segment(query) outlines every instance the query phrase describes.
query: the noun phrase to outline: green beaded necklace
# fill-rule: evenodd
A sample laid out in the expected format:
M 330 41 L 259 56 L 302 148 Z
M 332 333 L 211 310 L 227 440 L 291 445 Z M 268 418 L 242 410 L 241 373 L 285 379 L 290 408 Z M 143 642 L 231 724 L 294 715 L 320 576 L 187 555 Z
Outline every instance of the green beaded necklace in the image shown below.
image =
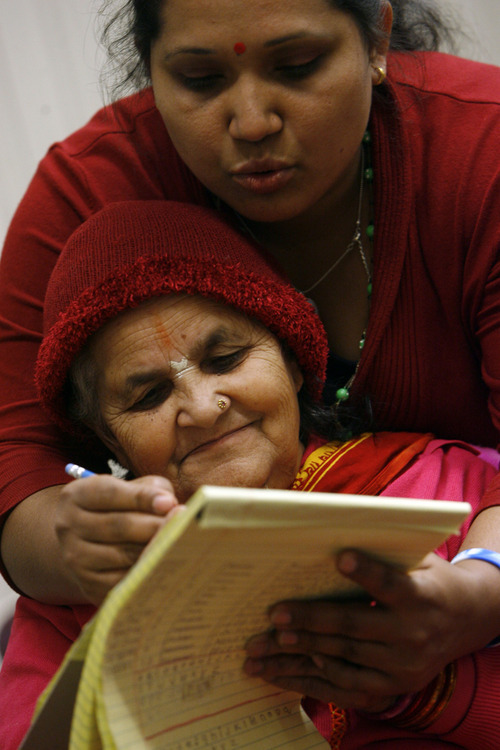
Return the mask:
M 350 245 L 357 245 L 358 250 L 367 276 L 367 290 L 368 300 L 371 301 L 372 289 L 372 278 L 368 260 L 366 256 L 362 242 L 361 227 L 362 189 L 364 180 L 370 186 L 373 184 L 374 172 L 371 160 L 371 133 L 367 130 L 363 136 L 362 147 L 362 174 L 358 217 L 355 230 L 355 233 Z M 354 372 L 345 385 L 337 389 L 335 409 L 350 398 L 350 390 L 358 372 L 362 350 L 364 347 L 366 339 L 366 327 L 362 333 L 359 343 L 360 356 L 358 359 Z M 374 224 L 371 220 L 366 228 L 366 235 L 371 242 L 373 242 L 374 232 Z M 370 204 L 372 207 L 372 196 L 370 196 Z

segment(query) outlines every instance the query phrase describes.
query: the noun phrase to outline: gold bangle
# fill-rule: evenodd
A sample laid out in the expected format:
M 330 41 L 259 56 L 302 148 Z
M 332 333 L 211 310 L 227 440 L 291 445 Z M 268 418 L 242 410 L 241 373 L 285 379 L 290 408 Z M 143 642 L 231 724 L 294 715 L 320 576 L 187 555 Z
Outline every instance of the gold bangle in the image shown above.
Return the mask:
M 445 679 L 443 670 L 437 676 L 416 698 L 413 704 L 399 717 L 394 722 L 399 728 L 411 728 L 422 720 L 433 708 L 441 692 Z
M 425 729 L 437 719 L 446 708 L 453 694 L 456 683 L 456 665 L 452 663 L 445 667 L 435 679 L 411 705 L 401 715 L 397 717 L 393 723 L 397 727 L 415 731 L 419 731 Z
M 446 675 L 445 683 L 442 689 L 441 694 L 432 710 L 413 728 L 417 731 L 425 729 L 431 725 L 443 712 L 449 703 L 454 691 L 456 683 L 456 666 L 452 663 L 446 667 L 445 671 Z

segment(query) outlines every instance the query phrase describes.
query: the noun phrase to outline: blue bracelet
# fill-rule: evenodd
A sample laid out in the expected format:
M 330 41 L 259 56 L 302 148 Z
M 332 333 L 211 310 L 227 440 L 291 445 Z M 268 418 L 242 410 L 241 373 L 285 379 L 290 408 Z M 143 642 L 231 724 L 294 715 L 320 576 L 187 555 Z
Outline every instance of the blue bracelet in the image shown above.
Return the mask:
M 484 548 L 471 548 L 458 553 L 451 561 L 451 565 L 468 559 L 476 559 L 484 561 L 494 565 L 495 566 L 500 569 L 500 553 L 495 552 Z
M 482 548 L 471 548 L 458 553 L 451 561 L 451 565 L 468 559 L 475 559 L 487 562 L 500 569 L 500 553 Z M 489 643 L 487 647 L 491 647 L 500 645 L 500 636 Z

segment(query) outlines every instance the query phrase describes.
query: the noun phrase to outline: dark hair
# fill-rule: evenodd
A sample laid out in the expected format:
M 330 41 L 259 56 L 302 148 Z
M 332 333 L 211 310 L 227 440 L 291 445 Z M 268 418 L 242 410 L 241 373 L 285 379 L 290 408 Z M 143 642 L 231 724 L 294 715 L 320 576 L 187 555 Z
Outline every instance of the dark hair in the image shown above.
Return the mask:
M 161 33 L 161 10 L 167 0 L 126 0 L 118 10 L 110 10 L 110 0 L 105 0 L 100 12 L 104 25 L 101 40 L 108 53 L 109 66 L 105 71 L 106 79 L 110 79 L 113 97 L 124 94 L 128 90 L 138 90 L 150 84 L 149 58 L 151 46 Z M 403 51 L 436 50 L 445 43 L 450 50 L 454 48 L 453 40 L 458 31 L 457 24 L 452 23 L 450 15 L 439 7 L 437 0 L 392 0 L 394 19 L 390 43 L 391 49 Z M 380 13 L 384 0 L 326 0 L 335 7 L 353 17 L 357 24 L 368 48 L 372 48 L 383 39 L 384 33 L 380 26 Z
M 454 38 L 457 31 L 456 25 L 452 22 L 450 14 L 440 7 L 436 0 L 390 0 L 393 10 L 393 24 L 390 41 L 390 49 L 401 51 L 415 51 L 419 50 L 434 51 L 444 44 L 454 48 Z M 353 16 L 369 48 L 376 46 L 384 37 L 384 33 L 379 24 L 381 8 L 384 0 L 328 0 L 340 10 Z

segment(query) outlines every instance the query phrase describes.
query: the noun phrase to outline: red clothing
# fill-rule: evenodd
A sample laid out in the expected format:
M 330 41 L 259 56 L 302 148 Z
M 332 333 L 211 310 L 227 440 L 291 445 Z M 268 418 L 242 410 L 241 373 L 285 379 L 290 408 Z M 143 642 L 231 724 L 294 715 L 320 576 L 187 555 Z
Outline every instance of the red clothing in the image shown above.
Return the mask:
M 460 442 L 432 440 L 432 436 L 380 434 L 355 439 L 335 450 L 323 445 L 321 453 L 327 456 L 320 466 L 321 479 L 311 485 L 304 464 L 320 441 L 313 441 L 303 457 L 303 463 L 293 487 L 300 491 L 358 492 L 364 494 L 370 490 L 386 496 L 416 497 L 470 502 L 474 510 L 478 507 L 483 491 L 496 471 L 493 466 L 479 457 L 475 449 Z M 4 662 L 0 674 L 0 747 L 4 750 L 15 750 L 26 732 L 38 697 L 54 674 L 71 644 L 78 636 L 82 625 L 96 612 L 92 606 L 68 607 L 46 605 L 20 596 Z M 416 744 L 411 747 L 429 749 L 428 738 L 434 734 L 442 736 L 443 742 L 435 747 L 457 747 L 445 741 L 452 740 L 459 746 L 492 750 L 496 747 L 500 722 L 498 694 L 500 690 L 500 647 L 485 650 L 459 660 L 457 683 L 450 704 L 434 724 L 422 735 L 393 728 L 389 722 L 370 720 L 356 712 L 349 712 L 349 730 L 340 747 L 356 750 L 370 741 L 384 741 L 389 738 L 400 742 L 412 738 Z M 328 737 L 330 732 L 330 713 L 327 705 L 306 699 L 318 729 Z M 470 523 L 469 518 L 464 524 L 459 535 L 453 536 L 436 551 L 447 560 L 456 554 Z M 469 742 L 474 733 L 482 740 L 475 746 Z
M 83 626 L 94 614 L 95 608 L 91 606 L 69 607 L 48 605 L 20 596 L 16 604 L 15 614 L 4 661 L 0 670 L 0 747 L 4 750 L 16 750 L 28 729 L 37 699 L 61 664 L 68 649 L 78 637 Z
M 374 747 L 378 750 L 440 750 L 462 748 L 469 750 L 498 750 L 500 711 L 500 647 L 485 649 L 463 657 L 456 662 L 457 672 L 456 685 L 449 703 L 438 719 L 420 733 L 404 730 L 392 725 L 390 720 L 378 720 L 358 711 L 348 710 L 347 731 L 338 746 L 339 750 L 357 750 Z M 423 499 L 464 500 L 471 502 L 474 512 L 480 501 L 481 489 L 487 486 L 498 465 L 493 468 L 489 463 L 478 458 L 473 448 L 460 442 L 435 440 L 430 442 L 409 468 L 396 477 L 379 495 L 392 497 L 418 497 Z M 332 728 L 331 711 L 324 705 L 306 698 L 305 705 L 320 732 L 329 740 Z M 470 517 L 462 527 L 460 535 L 453 535 L 435 551 L 444 559 L 451 560 L 457 553 L 466 535 L 471 519 Z
M 375 95 L 371 121 L 375 178 L 375 247 L 374 290 L 367 339 L 352 396 L 362 390 L 372 397 L 377 428 L 425 431 L 484 445 L 497 445 L 500 422 L 500 264 L 496 257 L 500 239 L 498 179 L 500 75 L 498 69 L 435 53 L 391 54 L 385 95 Z M 209 195 L 178 158 L 154 104 L 149 90 L 99 112 L 87 126 L 51 149 L 41 164 L 13 220 L 0 263 L 0 513 L 4 513 L 32 492 L 66 481 L 63 468 L 68 460 L 100 468 L 56 430 L 37 406 L 31 377 L 41 334 L 43 294 L 57 256 L 69 235 L 83 220 L 109 202 L 130 199 L 172 199 L 208 203 Z

